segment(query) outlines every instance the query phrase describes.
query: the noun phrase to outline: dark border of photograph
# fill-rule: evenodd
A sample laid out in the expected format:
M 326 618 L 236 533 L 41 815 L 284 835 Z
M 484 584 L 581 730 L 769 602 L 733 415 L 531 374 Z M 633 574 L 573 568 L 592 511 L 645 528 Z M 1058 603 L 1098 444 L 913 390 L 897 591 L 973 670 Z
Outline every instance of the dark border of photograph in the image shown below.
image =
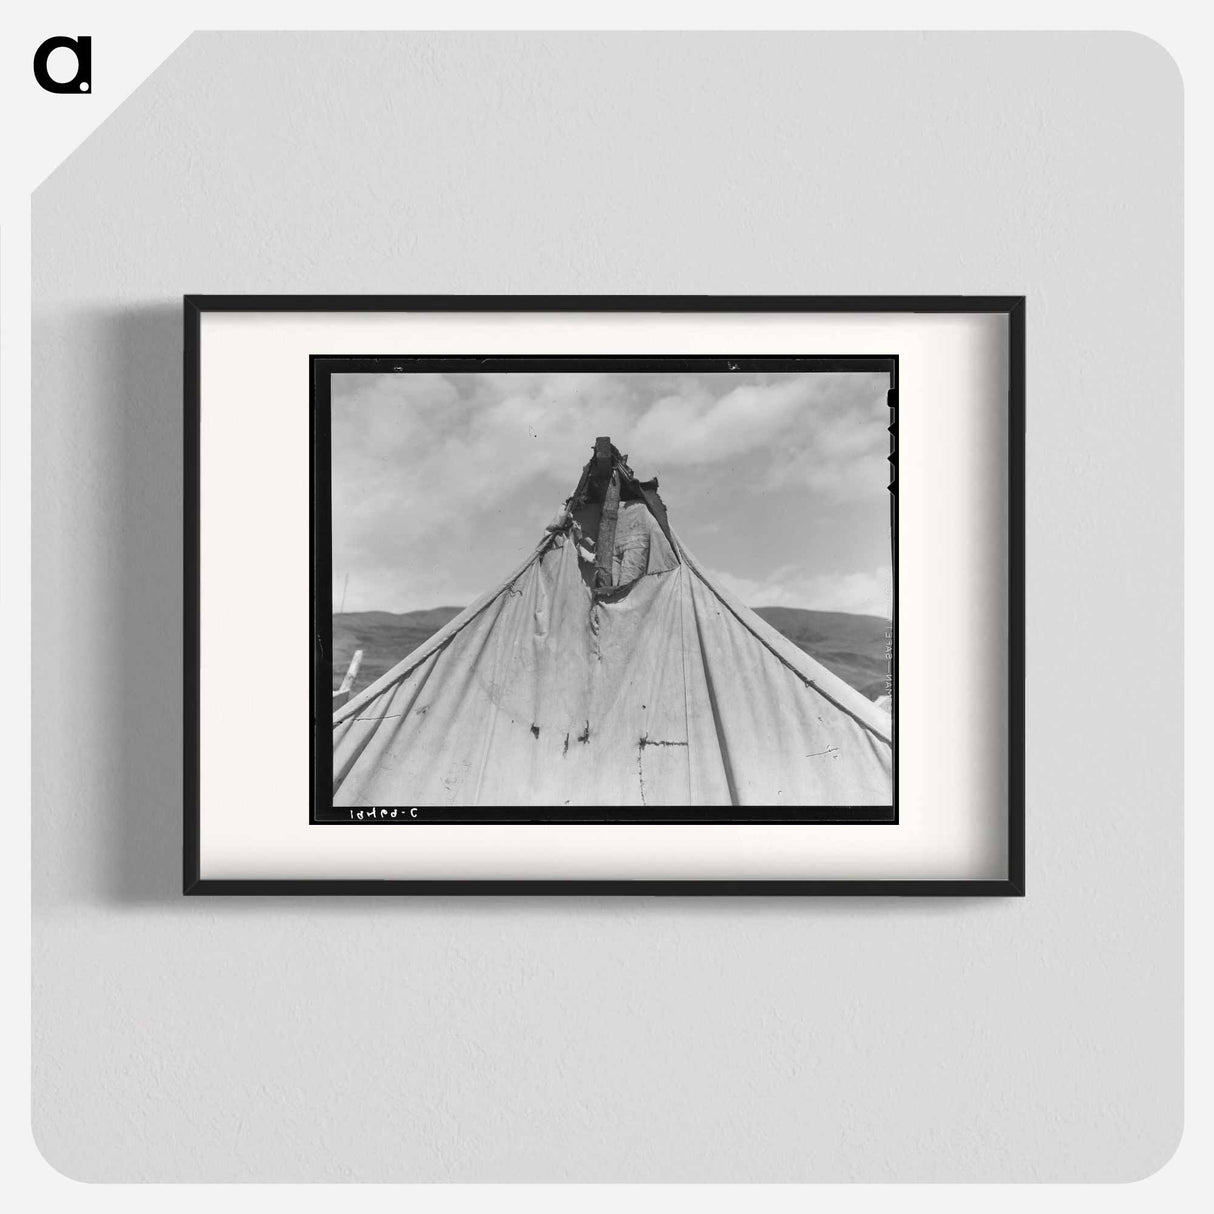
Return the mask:
M 898 360 L 896 355 L 582 356 L 530 355 L 313 355 L 310 360 L 311 473 L 310 572 L 312 771 L 309 822 L 314 825 L 535 824 L 819 824 L 896 825 L 898 821 L 898 529 L 897 446 Z M 892 803 L 879 806 L 713 805 L 676 807 L 568 806 L 461 807 L 413 805 L 333 807 L 332 695 L 333 677 L 331 438 L 331 378 L 333 374 L 599 372 L 798 373 L 880 372 L 888 374 L 890 547 L 893 584 L 892 631 Z

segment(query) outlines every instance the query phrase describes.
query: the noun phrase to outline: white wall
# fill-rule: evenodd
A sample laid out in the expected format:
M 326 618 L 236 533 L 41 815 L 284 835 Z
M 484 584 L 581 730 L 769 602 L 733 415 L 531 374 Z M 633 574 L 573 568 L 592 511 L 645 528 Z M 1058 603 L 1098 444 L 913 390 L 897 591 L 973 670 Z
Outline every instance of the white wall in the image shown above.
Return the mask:
M 1134 35 L 427 36 L 195 35 L 34 194 L 35 585 L 34 1126 L 43 1153 L 68 1175 L 95 1180 L 1128 1180 L 1160 1167 L 1180 1137 L 1181 81 L 1165 51 Z M 180 294 L 188 292 L 548 292 L 1027 293 L 1029 300 L 1029 897 L 1005 901 L 518 899 L 184 901 L 179 895 L 181 708 Z M 274 604 L 249 603 L 249 646 L 274 625 Z

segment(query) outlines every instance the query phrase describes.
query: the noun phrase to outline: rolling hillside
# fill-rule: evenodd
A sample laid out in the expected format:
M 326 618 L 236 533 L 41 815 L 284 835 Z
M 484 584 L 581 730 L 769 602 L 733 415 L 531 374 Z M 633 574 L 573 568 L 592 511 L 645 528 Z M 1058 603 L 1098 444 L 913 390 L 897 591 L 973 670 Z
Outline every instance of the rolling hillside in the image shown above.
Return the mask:
M 373 682 L 462 611 L 460 607 L 440 607 L 427 610 L 397 614 L 385 612 L 367 612 L 335 614 L 333 618 L 333 689 L 338 688 L 355 651 L 360 648 L 365 652 L 354 688 L 355 693 Z
M 882 617 L 781 607 L 756 608 L 756 612 L 781 633 L 872 700 L 886 692 L 886 632 L 890 623 Z M 365 654 L 354 690 L 358 692 L 383 674 L 463 610 L 454 606 L 407 613 L 368 612 L 337 614 L 333 620 L 334 668 L 333 689 L 338 687 L 355 650 L 362 647 Z
M 889 691 L 885 679 L 891 667 L 887 655 L 889 620 L 876 616 L 781 607 L 761 607 L 753 610 L 782 634 L 870 699 L 875 699 Z

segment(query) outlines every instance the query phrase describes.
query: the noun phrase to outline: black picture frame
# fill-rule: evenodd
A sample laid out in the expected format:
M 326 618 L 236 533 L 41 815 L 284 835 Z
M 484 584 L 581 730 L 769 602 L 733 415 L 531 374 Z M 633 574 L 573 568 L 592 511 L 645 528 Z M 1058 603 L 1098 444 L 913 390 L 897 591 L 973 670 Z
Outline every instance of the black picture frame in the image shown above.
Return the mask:
M 186 295 L 183 301 L 184 325 L 184 718 L 183 893 L 189 895 L 556 895 L 1021 896 L 1025 893 L 1024 718 L 1024 534 L 1025 300 L 1023 296 L 442 296 Z M 980 313 L 1005 315 L 1008 326 L 1009 374 L 1007 452 L 1008 492 L 1008 804 L 1006 877 L 993 880 L 612 880 L 203 879 L 200 872 L 200 463 L 201 323 L 205 312 L 501 312 L 516 313 L 561 311 L 651 313 Z M 314 738 L 319 720 L 313 694 Z

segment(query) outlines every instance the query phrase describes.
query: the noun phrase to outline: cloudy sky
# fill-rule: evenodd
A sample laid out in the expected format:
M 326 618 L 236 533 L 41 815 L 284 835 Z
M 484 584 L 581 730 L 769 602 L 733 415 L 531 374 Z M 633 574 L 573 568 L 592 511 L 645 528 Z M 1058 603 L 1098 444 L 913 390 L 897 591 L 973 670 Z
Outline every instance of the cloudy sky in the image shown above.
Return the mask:
M 890 614 L 892 604 L 888 483 L 887 376 L 880 373 L 559 373 L 335 375 L 332 382 L 332 476 L 334 609 L 363 610 L 407 611 L 442 606 L 463 606 L 507 576 L 542 539 L 543 529 L 574 489 L 597 435 L 609 435 L 641 479 L 657 476 L 672 528 L 692 554 L 748 604 Z

